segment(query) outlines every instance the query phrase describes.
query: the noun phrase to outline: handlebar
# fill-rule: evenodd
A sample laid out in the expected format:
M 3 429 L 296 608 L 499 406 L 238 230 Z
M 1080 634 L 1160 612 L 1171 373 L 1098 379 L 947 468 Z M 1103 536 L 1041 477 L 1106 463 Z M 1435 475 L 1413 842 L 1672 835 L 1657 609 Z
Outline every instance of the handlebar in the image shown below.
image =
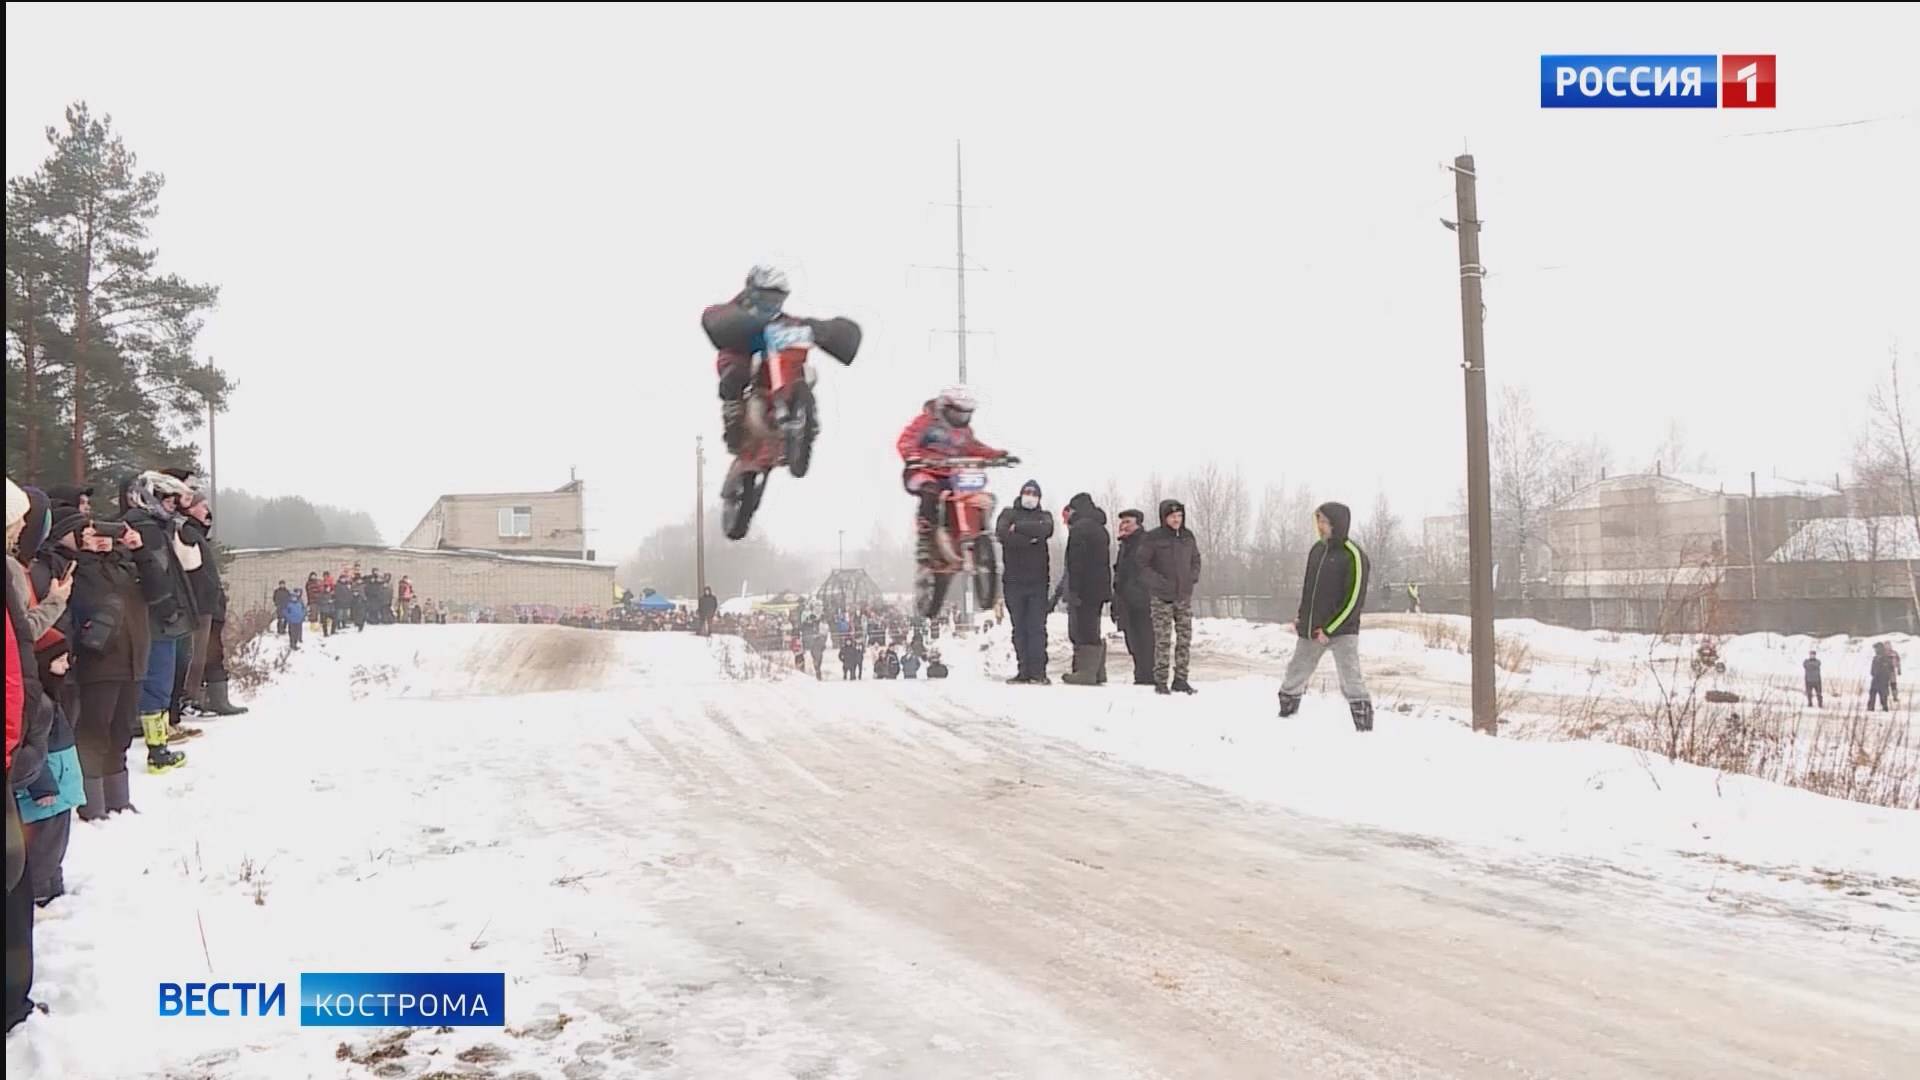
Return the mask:
M 1017 456 L 1009 455 L 1003 458 L 958 457 L 935 460 L 911 459 L 904 463 L 910 468 L 923 469 L 979 469 L 1012 467 L 1021 463 Z

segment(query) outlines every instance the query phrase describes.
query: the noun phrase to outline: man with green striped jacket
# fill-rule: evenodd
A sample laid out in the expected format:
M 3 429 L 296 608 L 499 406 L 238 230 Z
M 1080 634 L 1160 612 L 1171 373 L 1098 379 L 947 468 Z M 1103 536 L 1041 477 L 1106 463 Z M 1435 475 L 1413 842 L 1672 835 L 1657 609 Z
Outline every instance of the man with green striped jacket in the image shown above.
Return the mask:
M 1304 691 L 1325 652 L 1333 653 L 1342 691 L 1348 702 L 1356 731 L 1372 731 L 1373 709 L 1361 669 L 1358 636 L 1370 572 L 1370 561 L 1357 543 L 1350 538 L 1351 512 L 1343 503 L 1329 502 L 1316 509 L 1315 524 L 1320 539 L 1310 551 L 1295 627 L 1299 637 L 1279 693 L 1280 717 L 1290 717 L 1298 711 Z

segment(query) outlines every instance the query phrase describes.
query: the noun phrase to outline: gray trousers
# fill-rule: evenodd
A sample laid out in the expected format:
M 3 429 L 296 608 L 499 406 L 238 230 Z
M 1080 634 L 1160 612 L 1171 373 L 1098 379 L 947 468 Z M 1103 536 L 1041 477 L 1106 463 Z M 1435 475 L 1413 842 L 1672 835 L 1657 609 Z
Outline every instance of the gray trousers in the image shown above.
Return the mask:
M 1299 638 L 1287 668 L 1281 691 L 1290 697 L 1302 696 L 1322 657 L 1330 651 L 1333 655 L 1343 695 L 1350 702 L 1361 702 L 1370 700 L 1360 663 L 1359 638 L 1356 634 L 1331 637 L 1325 646 L 1310 638 Z

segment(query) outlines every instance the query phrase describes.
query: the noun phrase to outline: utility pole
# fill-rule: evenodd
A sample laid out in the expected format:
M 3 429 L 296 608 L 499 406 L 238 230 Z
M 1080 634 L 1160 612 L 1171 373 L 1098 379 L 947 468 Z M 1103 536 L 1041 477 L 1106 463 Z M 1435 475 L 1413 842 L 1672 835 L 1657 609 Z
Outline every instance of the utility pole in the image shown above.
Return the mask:
M 1757 472 L 1750 471 L 1750 490 L 1746 518 L 1746 527 L 1749 555 L 1750 599 L 1757 601 L 1758 597 L 1757 582 L 1758 577 L 1759 555 L 1755 545 L 1754 508 L 1757 498 Z
M 838 530 L 838 557 L 836 569 L 844 570 L 844 540 L 845 530 Z
M 1463 362 L 1466 399 L 1472 691 L 1472 724 L 1474 731 L 1497 735 L 1492 528 L 1488 410 L 1484 346 L 1484 307 L 1481 285 L 1486 271 L 1480 260 L 1475 164 L 1471 153 L 1454 158 L 1457 220 L 1447 225 L 1457 233 L 1463 338 Z
M 206 496 L 209 514 L 217 511 L 216 497 L 217 491 L 217 454 L 215 434 L 215 422 L 216 410 L 214 400 L 210 395 L 207 400 L 208 421 L 208 482 Z M 211 358 L 208 366 L 212 368 Z
M 961 141 L 956 140 L 956 258 L 958 382 L 965 385 L 967 379 L 967 341 L 965 280 L 966 276 L 966 265 L 964 235 L 965 208 L 964 199 L 964 178 Z
M 703 436 L 696 436 L 696 593 L 703 597 L 707 586 L 705 556 L 704 505 L 704 459 Z

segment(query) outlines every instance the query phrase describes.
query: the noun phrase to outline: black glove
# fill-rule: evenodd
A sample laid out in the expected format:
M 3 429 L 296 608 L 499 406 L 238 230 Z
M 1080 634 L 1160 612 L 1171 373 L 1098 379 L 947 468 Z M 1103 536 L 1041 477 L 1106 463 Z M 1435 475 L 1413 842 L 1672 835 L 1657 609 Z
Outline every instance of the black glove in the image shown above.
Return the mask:
M 1016 455 L 1010 454 L 1002 454 L 999 461 L 1008 466 L 1016 466 L 1021 464 L 1021 458 Z

